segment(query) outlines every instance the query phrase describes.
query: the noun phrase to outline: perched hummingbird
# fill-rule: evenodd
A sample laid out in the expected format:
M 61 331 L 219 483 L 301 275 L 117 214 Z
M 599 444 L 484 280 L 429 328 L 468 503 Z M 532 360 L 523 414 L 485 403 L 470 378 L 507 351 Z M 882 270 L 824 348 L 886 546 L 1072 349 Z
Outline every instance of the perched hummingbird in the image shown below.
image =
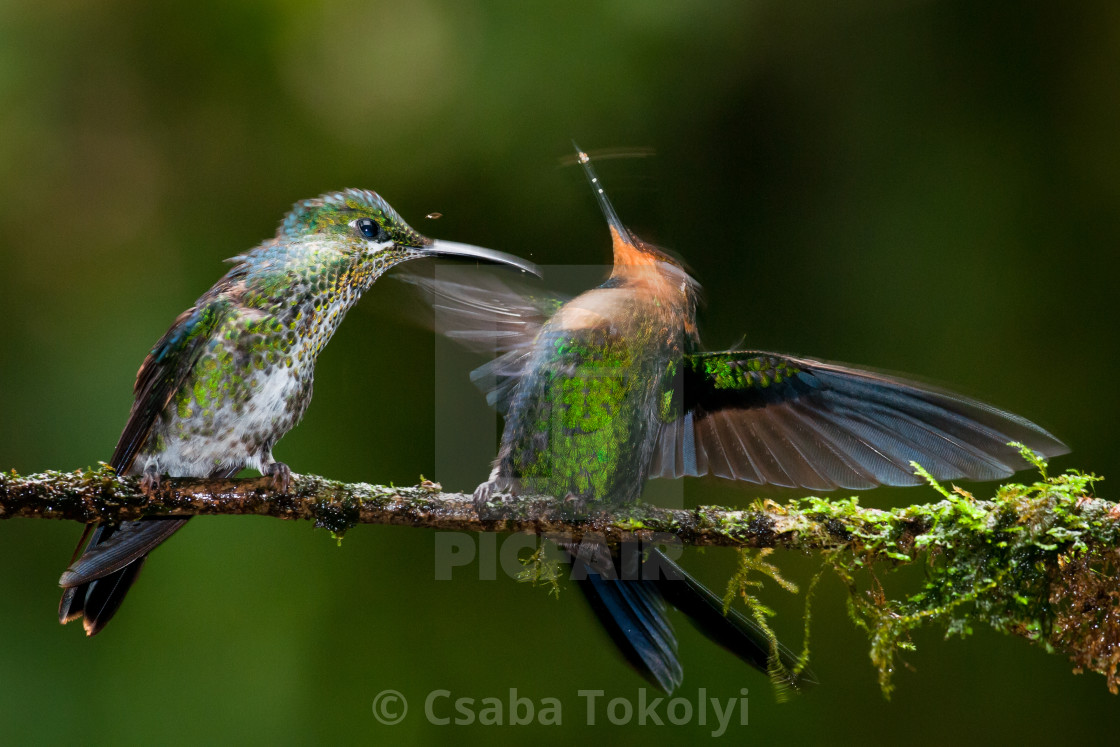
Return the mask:
M 605 283 L 559 305 L 507 287 L 483 289 L 450 283 L 433 285 L 448 333 L 459 341 L 482 343 L 505 353 L 475 372 L 474 378 L 496 383 L 488 398 L 505 413 L 505 426 L 492 474 L 474 493 L 480 506 L 497 494 L 538 493 L 573 499 L 577 505 L 617 505 L 639 500 L 646 478 L 706 475 L 818 491 L 920 483 L 909 462 L 918 462 L 939 479 L 995 480 L 1027 466 L 1010 442 L 1019 441 L 1048 457 L 1068 451 L 1060 441 L 1027 420 L 976 401 L 878 373 L 774 353 L 746 350 L 703 353 L 695 324 L 699 286 L 676 259 L 636 237 L 619 220 L 584 152 L 579 154 L 613 238 L 614 268 Z M 647 554 L 660 568 L 657 580 L 609 564 L 575 551 L 578 584 L 629 660 L 649 679 L 670 692 L 682 681 L 675 639 L 663 612 L 665 599 L 689 615 L 702 631 L 759 669 L 781 672 L 794 685 L 790 652 L 776 647 L 754 622 L 736 612 L 724 617 L 719 599 L 660 552 Z
M 276 442 L 300 421 L 311 399 L 315 361 L 347 312 L 380 275 L 397 264 L 420 257 L 451 256 L 506 264 L 536 273 L 534 266 L 510 255 L 465 244 L 428 239 L 412 229 L 382 197 L 368 190 L 349 189 L 298 202 L 282 221 L 274 238 L 231 260 L 235 266 L 191 307 L 180 315 L 142 363 L 135 384 L 135 403 L 109 464 L 120 474 L 143 475 L 142 486 L 150 492 L 163 476 L 229 478 L 248 466 L 272 476 L 276 490 L 287 492 L 291 470 L 271 456 Z M 87 635 L 97 634 L 117 611 L 149 552 L 185 524 L 186 518 L 152 518 L 118 525 L 98 524 L 84 552 L 61 576 L 60 622 L 66 623 L 84 615 Z

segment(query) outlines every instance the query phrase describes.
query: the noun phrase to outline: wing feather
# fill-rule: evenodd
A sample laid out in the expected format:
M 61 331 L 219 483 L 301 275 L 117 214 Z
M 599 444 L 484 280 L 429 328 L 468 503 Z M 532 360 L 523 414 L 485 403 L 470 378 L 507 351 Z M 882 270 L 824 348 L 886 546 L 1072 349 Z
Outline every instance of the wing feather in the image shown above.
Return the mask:
M 914 485 L 922 482 L 909 465 L 916 461 L 938 479 L 990 480 L 1006 477 L 1028 465 L 1009 442 L 1020 441 L 1047 458 L 1067 452 L 1067 447 L 1042 428 L 1012 413 L 933 387 L 871 371 L 758 351 L 731 351 L 687 356 L 672 399 L 679 409 L 662 428 L 651 476 L 672 477 L 709 474 L 748 482 L 818 490 L 861 489 L 882 485 Z
M 119 474 L 127 472 L 146 441 L 157 418 L 181 387 L 224 315 L 227 305 L 223 302 L 215 300 L 191 308 L 181 314 L 148 355 L 138 372 L 134 389 L 135 400 L 127 422 L 109 463 Z

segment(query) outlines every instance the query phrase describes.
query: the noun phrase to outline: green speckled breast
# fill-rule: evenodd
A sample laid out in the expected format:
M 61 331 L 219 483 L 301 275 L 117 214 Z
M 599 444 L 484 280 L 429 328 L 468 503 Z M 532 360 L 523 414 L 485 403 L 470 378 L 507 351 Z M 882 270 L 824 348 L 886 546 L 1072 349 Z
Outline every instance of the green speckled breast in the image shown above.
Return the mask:
M 166 474 L 203 474 L 228 466 L 263 468 L 271 459 L 271 447 L 301 419 L 311 399 L 315 361 L 354 302 L 383 270 L 376 262 L 359 262 L 324 243 L 291 245 L 269 243 L 249 255 L 198 302 L 218 321 L 190 375 L 161 414 L 132 471 L 139 472 L 152 463 Z
M 568 331 L 550 323 L 543 328 L 536 344 L 526 377 L 520 384 L 512 402 L 498 465 L 501 474 L 516 481 L 522 491 L 613 503 L 637 500 L 641 492 L 662 415 L 666 376 L 681 353 L 681 336 L 637 324 L 643 317 L 632 309 L 620 318 L 592 327 Z

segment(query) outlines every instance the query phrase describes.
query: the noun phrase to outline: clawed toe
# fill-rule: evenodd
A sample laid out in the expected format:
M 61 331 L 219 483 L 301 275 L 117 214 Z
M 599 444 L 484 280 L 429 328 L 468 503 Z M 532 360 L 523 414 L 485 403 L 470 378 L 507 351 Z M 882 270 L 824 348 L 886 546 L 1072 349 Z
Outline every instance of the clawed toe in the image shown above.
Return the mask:
M 518 494 L 520 489 L 519 481 L 508 478 L 498 477 L 489 480 L 479 485 L 474 492 L 473 499 L 475 509 L 481 514 L 486 506 L 496 500 L 500 502 L 512 502 Z M 503 492 L 509 496 L 502 496 Z
M 571 493 L 567 493 L 564 500 L 575 514 L 583 514 L 587 512 L 588 496 L 582 496 Z
M 481 513 L 483 509 L 490 501 L 492 496 L 496 489 L 496 482 L 491 480 L 480 484 L 475 490 L 473 494 L 473 503 L 476 511 Z
M 273 462 L 267 469 L 266 475 L 271 476 L 274 490 L 282 494 L 288 494 L 291 483 L 291 470 L 289 466 L 281 462 Z
M 159 489 L 161 481 L 161 476 L 158 470 L 154 467 L 148 467 L 144 470 L 140 485 L 141 490 L 149 499 Z

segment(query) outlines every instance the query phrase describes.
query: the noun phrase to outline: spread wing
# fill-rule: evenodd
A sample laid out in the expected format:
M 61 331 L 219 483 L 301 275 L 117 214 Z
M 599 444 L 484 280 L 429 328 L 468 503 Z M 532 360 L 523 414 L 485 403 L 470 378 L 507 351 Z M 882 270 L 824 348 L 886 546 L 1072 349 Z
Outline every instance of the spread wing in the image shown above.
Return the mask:
M 441 268 L 439 277 L 434 279 L 407 272 L 398 273 L 396 277 L 416 287 L 433 306 L 435 331 L 473 351 L 498 357 L 471 372 L 471 380 L 487 394 L 487 401 L 504 415 L 508 409 L 509 399 L 521 377 L 539 331 L 547 320 L 567 299 L 563 295 L 533 289 L 523 284 L 508 282 L 472 268 L 458 272 L 451 268 Z
M 138 372 L 134 390 L 136 397 L 127 422 L 113 454 L 110 464 L 120 474 L 130 469 L 137 453 L 143 446 L 157 418 L 183 384 L 223 317 L 227 306 L 224 302 L 214 300 L 194 307 L 182 313 L 148 355 Z
M 1021 442 L 1047 457 L 1064 453 L 1069 449 L 1046 431 L 1023 418 L 971 399 L 923 385 L 873 372 L 759 351 L 697 353 L 684 359 L 672 393 L 673 406 L 661 432 L 650 473 L 655 477 L 710 474 L 755 483 L 820 490 L 869 488 L 880 485 L 906 486 L 920 483 L 909 462 L 916 461 L 938 479 L 1002 479 L 1027 465 L 1010 441 Z

